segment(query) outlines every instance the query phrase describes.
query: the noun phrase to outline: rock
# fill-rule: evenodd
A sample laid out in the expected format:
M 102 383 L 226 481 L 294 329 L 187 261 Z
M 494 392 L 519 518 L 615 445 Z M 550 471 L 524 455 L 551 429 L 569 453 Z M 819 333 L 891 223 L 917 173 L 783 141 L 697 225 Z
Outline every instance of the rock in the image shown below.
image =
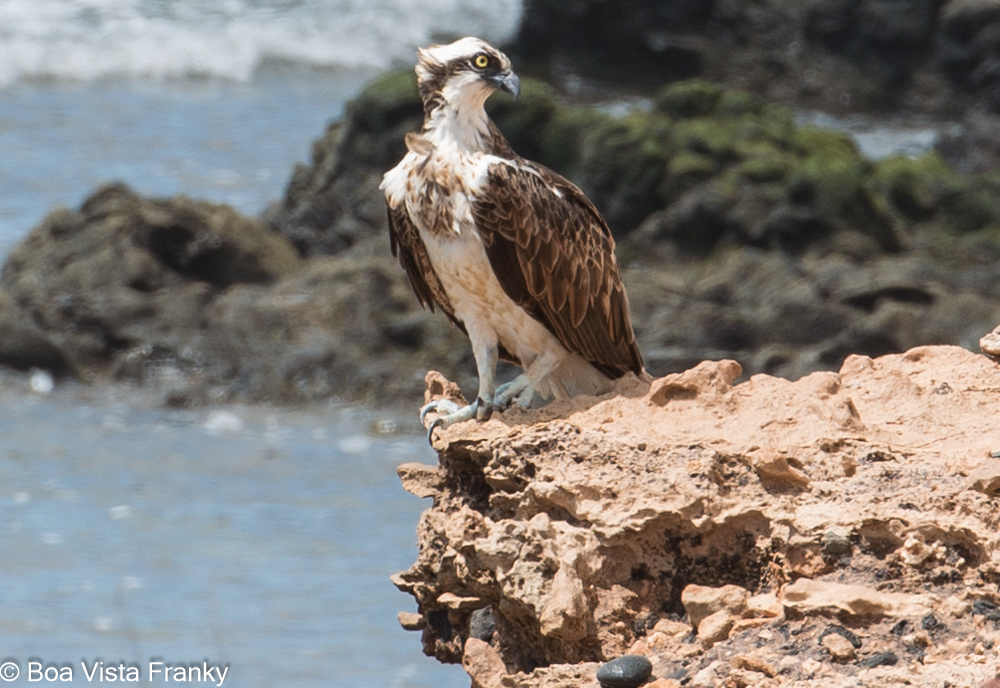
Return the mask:
M 3 325 L 5 316 L 0 315 L 0 358 L 12 365 L 44 368 L 58 375 L 73 374 L 88 380 L 111 376 L 142 381 L 168 369 L 199 372 L 205 364 L 199 340 L 208 328 L 206 313 L 209 304 L 228 289 L 240 285 L 266 286 L 291 275 L 301 264 L 292 246 L 254 220 L 240 215 L 228 207 L 182 198 L 155 200 L 142 198 L 121 184 L 103 187 L 90 196 L 77 211 L 55 210 L 12 251 L 3 269 L 1 307 L 7 314 L 19 313 L 18 324 Z
M 783 600 L 786 607 L 805 614 L 831 614 L 841 613 L 851 616 L 872 616 L 909 617 L 922 616 L 928 612 L 926 604 L 919 596 L 895 593 L 882 593 L 868 587 L 812 580 L 803 578 L 785 588 Z
M 462 657 L 462 666 L 469 675 L 472 682 L 472 688 L 503 688 L 503 679 L 506 675 L 506 669 L 498 652 L 487 643 L 476 638 L 469 638 L 465 643 L 464 651 Z
M 931 634 L 937 634 L 947 629 L 947 626 L 940 621 L 933 613 L 929 613 L 921 619 L 921 628 Z
M 850 539 L 843 535 L 830 531 L 823 535 L 822 543 L 824 551 L 832 556 L 841 557 L 850 554 L 852 550 L 852 545 Z
M 581 396 L 543 409 L 507 411 L 484 423 L 460 423 L 441 431 L 435 439 L 442 480 L 439 495 L 420 519 L 418 560 L 393 581 L 428 611 L 424 650 L 448 662 L 470 628 L 468 611 L 450 611 L 437 601 L 448 593 L 488 600 L 501 619 L 490 642 L 522 688 L 551 687 L 554 677 L 597 671 L 597 661 L 629 652 L 644 654 L 662 678 L 683 667 L 686 677 L 703 676 L 703 686 L 726 680 L 732 668 L 741 680 L 770 681 L 760 666 L 729 666 L 734 656 L 761 656 L 779 674 L 787 666 L 770 657 L 793 657 L 788 680 L 839 686 L 858 664 L 826 661 L 809 674 L 805 660 L 829 650 L 817 647 L 822 629 L 837 623 L 836 635 L 865 644 L 855 650 L 860 662 L 888 651 L 898 666 L 881 665 L 879 671 L 909 677 L 915 688 L 938 688 L 945 679 L 973 684 L 983 678 L 965 659 L 994 636 L 988 604 L 975 607 L 981 613 L 952 617 L 948 601 L 952 597 L 992 603 L 996 505 L 985 494 L 969 489 L 969 470 L 987 457 L 1000 422 L 1000 404 L 991 403 L 1000 386 L 1000 368 L 983 356 L 955 347 L 923 347 L 878 358 L 850 356 L 839 373 L 813 373 L 794 382 L 759 374 L 741 382 L 723 360 L 659 379 L 623 379 L 610 394 L 594 399 Z M 851 542 L 851 556 L 834 559 L 820 580 L 795 579 L 789 552 L 811 546 L 822 559 L 825 533 L 837 533 Z M 810 491 L 778 490 L 754 470 L 754 456 L 766 453 L 791 457 L 811 479 Z M 901 557 L 908 535 L 916 533 L 937 549 L 940 566 L 907 566 Z M 932 639 L 920 621 L 931 613 L 947 626 Z M 724 606 L 713 610 L 712 599 L 734 598 L 735 617 Z M 447 389 L 449 382 L 433 375 L 430 380 L 436 395 Z M 724 674 L 702 673 L 715 661 L 724 659 Z M 935 660 L 933 672 L 922 674 L 920 655 Z M 699 623 L 697 637 L 680 622 L 685 616 Z M 749 630 L 744 621 L 769 624 L 766 629 Z
M 614 659 L 602 665 L 598 670 L 596 676 L 601 685 L 610 688 L 636 688 L 645 683 L 652 673 L 652 665 L 646 657 L 639 655 L 625 655 Z
M 476 597 L 462 597 L 449 593 L 444 593 L 437 598 L 437 603 L 449 609 L 456 611 L 467 611 L 479 609 L 483 607 L 483 603 L 481 599 Z
M 893 666 L 897 664 L 898 660 L 898 656 L 893 652 L 889 651 L 885 651 L 870 656 L 859 661 L 857 666 L 864 668 L 871 668 L 883 666 Z
M 674 679 L 664 679 L 657 679 L 645 684 L 645 688 L 681 688 L 682 684 L 678 681 Z
M 734 657 L 731 661 L 733 667 L 759 673 L 771 678 L 775 677 L 779 671 L 770 663 L 758 656 L 741 654 Z
M 402 464 L 396 469 L 404 489 L 408 492 L 420 498 L 436 497 L 440 495 L 443 485 L 444 476 L 438 467 L 415 463 Z
M 477 610 L 470 615 L 469 626 L 469 636 L 489 643 L 492 639 L 496 629 L 496 618 L 491 607 L 488 606 Z
M 855 649 L 851 642 L 843 636 L 836 633 L 832 633 L 823 636 L 821 643 L 829 652 L 834 659 L 844 662 L 853 660 L 856 656 Z
M 700 620 L 697 631 L 699 640 L 705 649 L 709 649 L 718 643 L 728 639 L 730 632 L 733 628 L 736 618 L 728 609 L 721 609 Z
M 747 600 L 747 613 L 754 617 L 761 617 L 770 619 L 779 618 L 783 615 L 784 611 L 783 606 L 775 594 L 761 594 L 750 596 Z
M 702 620 L 715 613 L 725 610 L 733 617 L 739 618 L 747 608 L 748 601 L 750 594 L 746 589 L 733 585 L 729 585 L 717 588 L 695 585 L 688 585 L 681 594 L 681 600 L 688 614 L 692 627 L 696 629 L 700 627 Z
M 982 616 L 989 621 L 1000 621 L 1000 607 L 995 603 L 985 599 L 976 599 L 972 605 L 972 614 Z
M 1000 495 L 1000 460 L 992 459 L 987 462 L 984 462 L 970 472 L 969 477 L 972 489 L 994 498 Z
M 970 613 L 972 609 L 972 604 L 966 600 L 962 599 L 959 596 L 953 595 L 944 599 L 940 607 L 942 612 L 954 618 L 961 618 Z
M 820 636 L 820 641 L 821 641 L 831 634 L 837 634 L 848 640 L 852 647 L 859 650 L 862 646 L 862 641 L 855 633 L 839 625 L 831 625 L 826 628 Z
M 689 685 L 693 688 L 715 688 L 717 680 L 725 669 L 724 664 L 721 660 L 715 660 L 707 666 L 700 670 L 692 676 L 692 679 Z
M 418 631 L 423 630 L 426 626 L 426 621 L 422 614 L 407 612 L 399 612 L 397 616 L 399 624 L 404 630 L 413 631 Z
M 552 0 L 537 0 L 527 6 L 512 50 L 518 61 L 528 60 L 538 69 L 561 70 L 616 84 L 644 85 L 700 76 L 737 84 L 752 85 L 754 89 L 798 104 L 804 109 L 849 110 L 906 106 L 927 111 L 946 111 L 973 100 L 986 105 L 996 106 L 996 83 L 990 58 L 996 48 L 994 27 L 998 21 L 995 6 L 988 0 L 940 2 L 933 0 L 808 2 L 790 7 L 775 0 L 760 2 L 728 1 L 708 5 L 686 1 L 631 0 L 616 12 L 596 0 L 587 0 L 569 5 Z

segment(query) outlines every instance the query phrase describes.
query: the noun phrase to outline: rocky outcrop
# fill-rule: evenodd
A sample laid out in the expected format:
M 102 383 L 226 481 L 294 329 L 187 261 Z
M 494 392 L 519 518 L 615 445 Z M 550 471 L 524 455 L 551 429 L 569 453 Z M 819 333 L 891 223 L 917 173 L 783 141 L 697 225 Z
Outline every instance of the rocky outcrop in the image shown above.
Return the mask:
M 924 344 L 952 343 L 975 349 L 981 336 L 1000 321 L 1000 210 L 996 173 L 959 174 L 937 155 L 871 162 L 843 134 L 796 125 L 790 111 L 747 94 L 698 80 L 662 88 L 649 107 L 620 113 L 563 104 L 549 86 L 526 77 L 518 104 L 498 99 L 492 113 L 517 150 L 575 179 L 604 212 L 615 234 L 638 337 L 649 372 L 659 376 L 683 370 L 706 358 L 738 358 L 748 375 L 764 372 L 794 379 L 814 371 L 837 369 L 848 354 L 882 355 Z M 377 187 L 382 174 L 402 153 L 403 132 L 419 127 L 421 110 L 411 71 L 390 73 L 372 84 L 315 145 L 312 164 L 297 168 L 282 199 L 259 221 L 218 205 L 185 199 L 147 199 L 118 184 L 98 190 L 76 210 L 56 210 L 13 251 L 0 279 L 0 362 L 23 370 L 37 368 L 86 380 L 117 379 L 154 386 L 170 404 L 197 404 L 225 400 L 298 402 L 334 396 L 377 403 L 403 402 L 419 396 L 426 369 L 441 368 L 468 390 L 475 384 L 475 369 L 466 339 L 442 317 L 420 309 L 388 247 L 384 202 Z
M 657 376 L 686 369 L 707 357 L 740 359 L 748 374 L 762 372 L 794 378 L 816 370 L 838 368 L 848 353 L 883 355 L 923 344 L 952 343 L 975 349 L 979 338 L 1000 320 L 996 289 L 1000 251 L 995 231 L 1000 222 L 993 175 L 958 173 L 935 154 L 918 159 L 894 158 L 876 163 L 863 158 L 849 138 L 833 131 L 797 126 L 790 111 L 749 94 L 701 81 L 683 82 L 661 89 L 649 108 L 613 115 L 599 109 L 565 105 L 550 87 L 526 77 L 521 100 L 515 105 L 499 96 L 490 105 L 494 117 L 516 149 L 577 181 L 603 212 L 616 236 L 641 348 L 650 371 Z M 312 164 L 298 169 L 283 200 L 269 211 L 268 221 L 309 256 L 363 249 L 371 255 L 385 255 L 387 227 L 377 182 L 402 152 L 402 130 L 419 127 L 421 109 L 410 69 L 376 81 L 315 146 Z M 454 347 L 430 366 L 445 368 L 466 386 L 474 373 L 465 343 L 457 337 Z M 404 317 L 429 327 L 448 328 L 407 309 Z M 400 361 L 405 378 L 415 384 L 422 372 Z M 385 273 L 401 286 L 402 271 Z
M 419 310 L 388 251 L 349 251 L 345 255 L 302 261 L 292 244 L 257 220 L 240 215 L 229 207 L 181 198 L 145 199 L 120 184 L 99 189 L 76 210 L 56 210 L 11 253 L 0 280 L 0 362 L 23 370 L 38 368 L 88 381 L 116 380 L 142 384 L 160 391 L 167 404 L 190 405 L 230 400 L 296 402 L 340 396 L 361 400 L 389 402 L 412 393 L 430 364 L 466 351 L 460 335 Z
M 595 686 L 599 664 L 625 654 L 646 656 L 654 666 L 651 686 L 830 686 L 854 679 L 859 685 L 976 686 L 1000 672 L 996 651 L 1000 638 L 1000 454 L 995 429 L 1000 421 L 1000 367 L 990 359 L 955 347 L 924 347 L 880 358 L 850 356 L 839 372 L 817 372 L 794 382 L 760 374 L 736 385 L 741 366 L 733 361 L 706 362 L 662 379 L 624 379 L 610 395 L 553 404 L 539 411 L 508 410 L 485 423 L 465 422 L 435 434 L 438 466 L 407 465 L 400 470 L 404 488 L 434 503 L 420 518 L 418 560 L 393 580 L 418 603 L 408 627 L 421 630 L 424 651 L 446 662 L 462 662 L 476 687 Z M 445 379 L 428 375 L 428 398 L 456 393 Z M 493 621 L 488 634 L 480 632 L 484 614 Z
M 716 0 L 712 2 L 685 0 L 629 0 L 625 2 L 534 0 L 527 3 L 519 32 L 510 49 L 520 58 L 555 73 L 643 86 L 696 77 L 713 79 L 797 106 L 849 112 L 903 108 L 919 112 L 956 113 L 974 103 L 1000 110 L 1000 70 L 997 66 L 999 11 L 993 0 L 816 0 L 797 2 L 782 0 Z

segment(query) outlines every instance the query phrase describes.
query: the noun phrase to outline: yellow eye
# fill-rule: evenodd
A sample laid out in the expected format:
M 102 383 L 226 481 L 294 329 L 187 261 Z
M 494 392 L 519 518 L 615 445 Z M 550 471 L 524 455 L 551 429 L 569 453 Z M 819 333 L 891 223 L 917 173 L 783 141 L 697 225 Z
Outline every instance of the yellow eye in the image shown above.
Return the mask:
M 488 66 L 489 62 L 489 58 L 484 54 L 478 54 L 474 59 L 474 63 L 476 67 L 480 69 L 484 69 Z

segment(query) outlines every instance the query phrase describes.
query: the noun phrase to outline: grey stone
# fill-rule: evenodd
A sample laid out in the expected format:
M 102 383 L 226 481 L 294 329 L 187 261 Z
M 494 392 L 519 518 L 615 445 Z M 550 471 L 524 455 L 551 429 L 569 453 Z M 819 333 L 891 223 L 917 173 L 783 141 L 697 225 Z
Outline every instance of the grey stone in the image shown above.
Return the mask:
M 650 676 L 652 672 L 652 665 L 649 659 L 640 655 L 623 655 L 604 664 L 598 669 L 596 676 L 601 685 L 607 688 L 636 688 L 644 683 Z

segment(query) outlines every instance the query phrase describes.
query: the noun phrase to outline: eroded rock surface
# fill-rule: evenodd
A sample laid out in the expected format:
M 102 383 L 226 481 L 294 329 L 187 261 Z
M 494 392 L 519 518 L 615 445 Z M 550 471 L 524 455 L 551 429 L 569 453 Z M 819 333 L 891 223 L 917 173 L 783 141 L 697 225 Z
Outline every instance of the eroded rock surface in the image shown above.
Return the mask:
M 641 654 L 652 660 L 656 686 L 807 686 L 852 685 L 977 686 L 997 674 L 1000 637 L 1000 509 L 995 488 L 1000 482 L 1000 365 L 957 347 L 923 347 L 877 359 L 851 355 L 839 372 L 817 372 L 794 382 L 759 374 L 735 386 L 741 367 L 734 361 L 703 362 L 691 370 L 657 379 L 624 379 L 606 398 L 579 398 L 534 411 L 510 410 L 483 424 L 467 422 L 435 434 L 439 467 L 405 469 L 404 488 L 435 501 L 420 520 L 418 561 L 393 581 L 417 601 L 425 652 L 475 668 L 474 686 L 595 686 L 598 664 L 624 654 Z M 491 607 L 496 624 L 491 641 L 466 641 L 475 604 Z M 431 374 L 428 388 L 441 395 L 447 382 Z M 460 607 L 453 599 L 479 600 Z

